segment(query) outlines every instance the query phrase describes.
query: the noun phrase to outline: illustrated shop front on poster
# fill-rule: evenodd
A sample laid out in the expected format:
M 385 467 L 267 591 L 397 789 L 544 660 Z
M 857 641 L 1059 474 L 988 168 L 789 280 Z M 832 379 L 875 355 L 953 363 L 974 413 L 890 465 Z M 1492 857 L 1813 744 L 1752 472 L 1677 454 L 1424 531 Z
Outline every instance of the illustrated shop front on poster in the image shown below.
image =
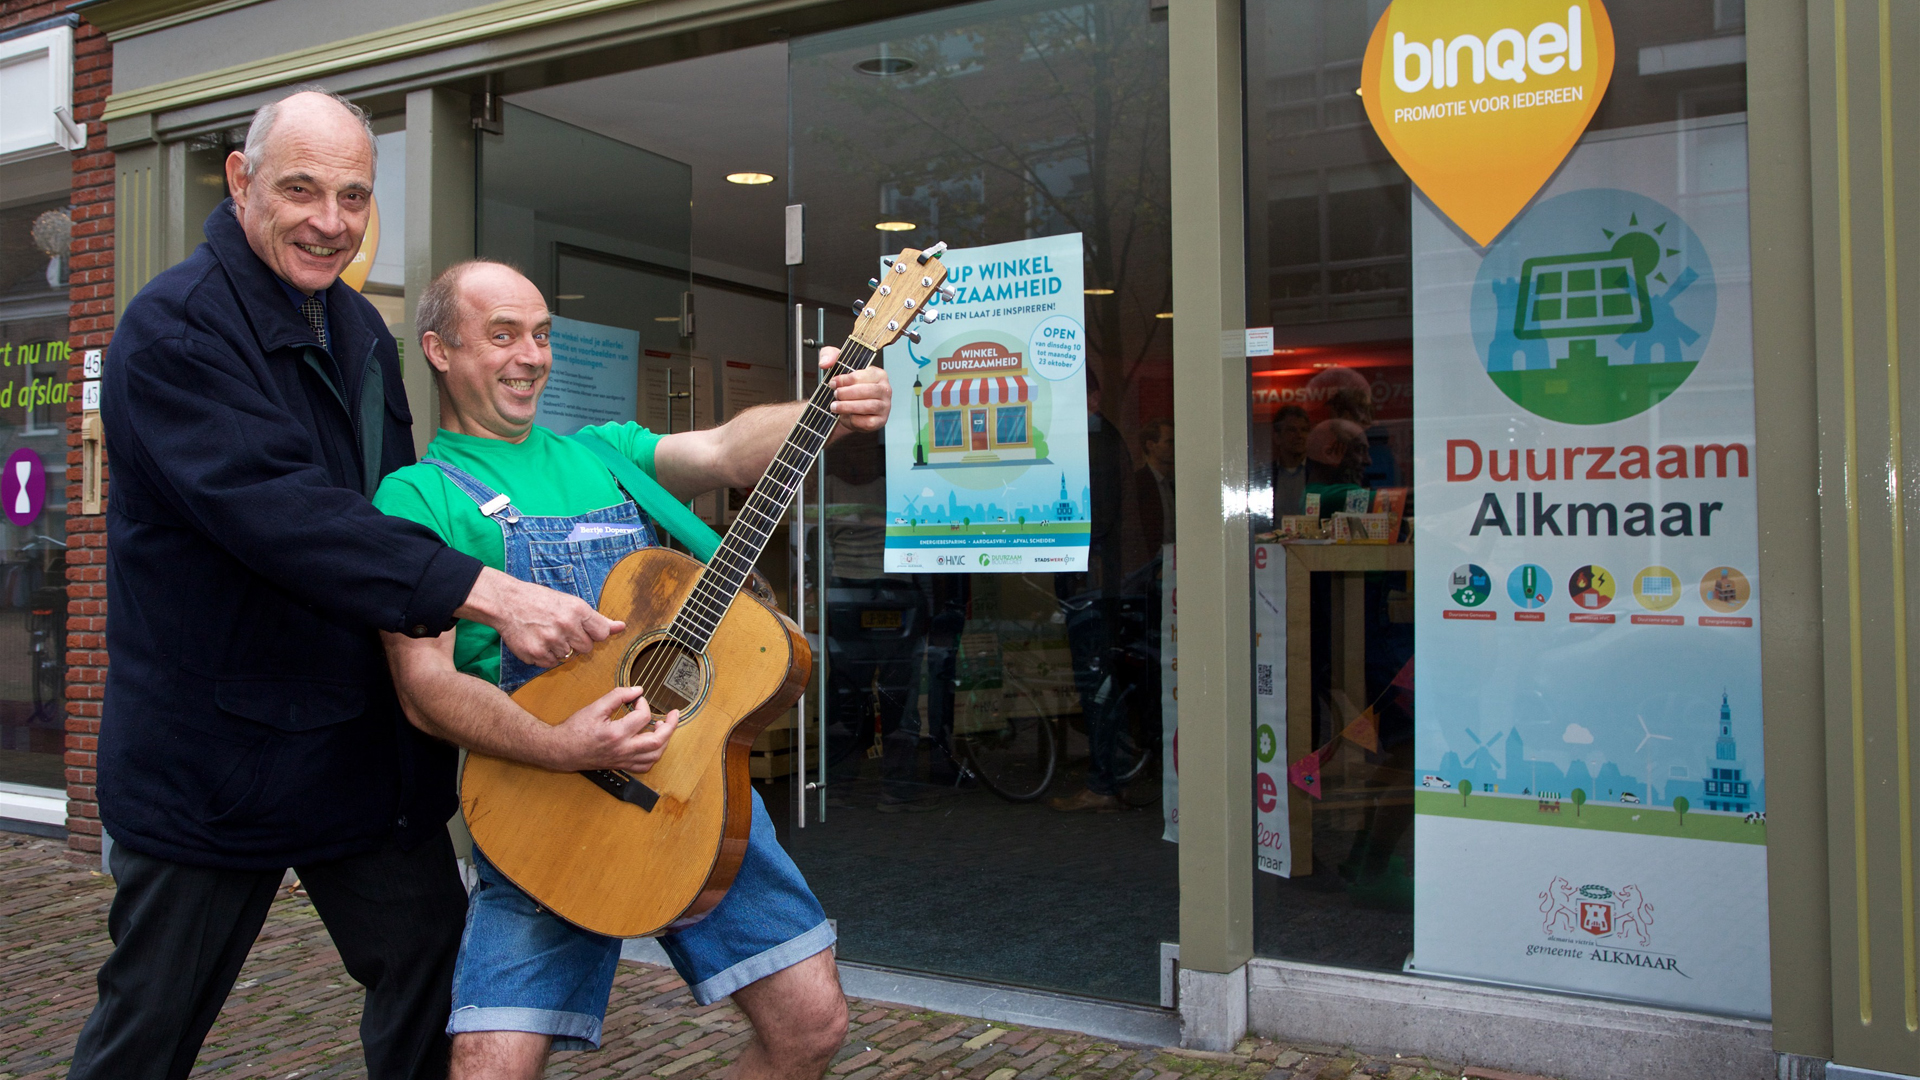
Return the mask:
M 830 446 L 758 566 L 816 657 L 806 696 L 755 743 L 749 767 L 786 846 L 837 924 L 842 973 L 852 994 L 1224 1052 L 1249 1033 L 1579 1080 L 1793 1076 L 1833 1063 L 1920 1078 L 1920 1001 L 1900 427 L 1917 382 L 1899 378 L 1920 242 L 1907 9 L 1850 0 L 998 0 L 900 5 L 779 0 L 332 0 L 326 20 L 298 0 L 85 0 L 75 10 L 113 39 L 114 89 L 102 119 L 115 160 L 114 304 L 197 244 L 251 110 L 295 84 L 322 81 L 373 114 L 379 222 L 353 280 L 402 341 L 416 437 L 432 432 L 437 401 L 411 336 L 412 306 L 437 270 L 475 254 L 520 266 L 557 316 L 540 422 L 559 431 L 625 419 L 678 433 L 812 391 L 819 347 L 840 343 L 899 251 L 943 242 L 951 296 L 881 355 L 894 394 L 887 427 Z M 0 156 L 0 410 L 20 454 L 84 457 L 83 347 L 59 328 L 69 187 L 36 156 Z M 19 631 L 0 659 L 0 792 L 91 775 L 89 732 L 66 709 L 63 642 L 42 600 L 67 567 L 65 501 L 40 492 L 0 473 L 0 502 L 41 508 L 9 526 L 0 622 Z M 88 779 L 69 780 L 69 844 L 99 849 Z M 714 492 L 691 507 L 718 530 L 735 522 L 746 493 Z

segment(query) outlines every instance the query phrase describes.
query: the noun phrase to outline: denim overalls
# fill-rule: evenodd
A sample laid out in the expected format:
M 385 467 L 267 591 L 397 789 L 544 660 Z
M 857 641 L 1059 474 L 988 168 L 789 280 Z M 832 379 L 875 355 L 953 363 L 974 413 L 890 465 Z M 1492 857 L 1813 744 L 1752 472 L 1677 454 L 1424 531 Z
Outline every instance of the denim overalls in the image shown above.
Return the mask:
M 555 1050 L 597 1049 L 622 942 L 576 928 L 542 909 L 495 869 L 476 846 L 477 884 L 469 902 L 467 927 L 456 968 L 448 1033 L 512 1030 L 549 1034 Z M 726 897 L 700 923 L 660 936 L 660 944 L 698 1002 L 707 1005 L 748 984 L 832 947 L 836 933 L 791 858 L 784 851 L 758 792 L 753 792 L 748 848 Z M 502 528 L 507 574 L 595 602 L 613 565 L 632 552 L 658 544 L 653 522 L 629 498 L 618 505 L 571 517 L 523 516 L 507 498 L 451 464 L 427 458 Z M 509 693 L 543 671 L 515 657 L 502 642 L 499 686 Z M 582 539 L 567 539 L 581 526 L 635 527 L 630 531 Z
M 629 497 L 620 504 L 570 517 L 537 517 L 522 515 L 504 494 L 497 493 L 470 474 L 444 461 L 426 458 L 478 505 L 480 511 L 501 526 L 505 550 L 505 572 L 513 577 L 564 592 L 596 605 L 607 575 L 616 563 L 634 551 L 658 545 L 652 522 Z M 500 649 L 500 688 L 509 694 L 545 670 L 518 659 L 503 643 Z M 582 539 L 568 539 L 581 526 L 614 526 L 603 535 Z

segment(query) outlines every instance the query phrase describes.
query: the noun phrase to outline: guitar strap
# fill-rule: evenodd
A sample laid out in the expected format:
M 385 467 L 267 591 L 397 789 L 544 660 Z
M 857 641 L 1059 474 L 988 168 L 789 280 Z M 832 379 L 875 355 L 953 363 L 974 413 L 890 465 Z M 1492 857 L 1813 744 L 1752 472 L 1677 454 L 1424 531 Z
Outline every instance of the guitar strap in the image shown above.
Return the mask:
M 594 453 L 644 512 L 703 562 L 708 561 L 721 544 L 721 537 L 709 526 L 636 464 L 592 431 L 583 429 L 570 437 Z

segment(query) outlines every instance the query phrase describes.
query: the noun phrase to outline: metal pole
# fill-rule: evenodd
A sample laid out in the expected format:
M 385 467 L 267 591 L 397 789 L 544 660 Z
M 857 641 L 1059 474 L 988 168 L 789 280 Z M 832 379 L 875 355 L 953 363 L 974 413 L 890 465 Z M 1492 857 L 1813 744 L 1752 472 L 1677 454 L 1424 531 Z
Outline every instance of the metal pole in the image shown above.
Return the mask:
M 828 627 L 828 584 L 831 576 L 828 571 L 825 520 L 825 481 L 826 455 L 824 445 L 817 459 L 817 519 L 819 523 L 816 536 L 819 583 L 819 602 L 816 606 L 820 647 L 820 678 L 817 722 L 820 730 L 821 750 L 817 766 L 819 799 L 818 820 L 824 822 L 826 818 L 828 776 L 827 772 L 826 733 L 829 664 Z M 816 308 L 816 342 L 825 347 L 825 308 Z
M 804 516 L 805 508 L 804 482 L 795 491 L 793 517 L 790 525 L 794 568 L 793 599 L 796 621 L 804 632 L 805 620 Z M 808 737 L 806 696 L 804 692 L 796 702 L 795 728 L 797 763 L 795 774 L 794 795 L 796 802 L 796 828 L 806 828 L 805 784 L 807 773 L 807 751 Z M 805 357 L 804 343 L 804 305 L 795 303 L 793 313 L 793 337 L 795 393 L 796 400 L 805 398 L 804 383 Z

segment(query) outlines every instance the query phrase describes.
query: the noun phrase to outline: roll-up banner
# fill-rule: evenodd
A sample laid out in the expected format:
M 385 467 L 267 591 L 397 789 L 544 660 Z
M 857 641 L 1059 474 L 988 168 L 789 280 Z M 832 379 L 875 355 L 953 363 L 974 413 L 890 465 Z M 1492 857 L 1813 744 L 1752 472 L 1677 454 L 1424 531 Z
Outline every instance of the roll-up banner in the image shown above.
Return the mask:
M 1766 888 L 1766 787 L 1762 744 L 1745 118 L 1733 116 L 1588 134 L 1533 204 L 1482 250 L 1421 196 L 1413 202 L 1417 608 L 1415 949 L 1409 969 L 1758 1017 L 1770 1014 Z

